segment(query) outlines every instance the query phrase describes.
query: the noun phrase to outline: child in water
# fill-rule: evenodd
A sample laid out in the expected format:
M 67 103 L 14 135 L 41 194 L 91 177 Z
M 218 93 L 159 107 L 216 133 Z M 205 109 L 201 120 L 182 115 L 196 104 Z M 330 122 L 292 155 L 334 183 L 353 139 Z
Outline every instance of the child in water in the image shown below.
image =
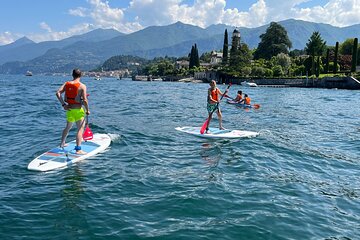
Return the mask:
M 236 102 L 240 102 L 243 98 L 242 96 L 242 92 L 240 89 L 237 93 L 237 95 L 235 99 L 232 101 Z
M 245 94 L 244 96 L 244 100 L 243 98 L 239 103 L 242 103 L 246 105 L 250 105 L 251 103 L 251 98 L 247 96 L 249 95 Z

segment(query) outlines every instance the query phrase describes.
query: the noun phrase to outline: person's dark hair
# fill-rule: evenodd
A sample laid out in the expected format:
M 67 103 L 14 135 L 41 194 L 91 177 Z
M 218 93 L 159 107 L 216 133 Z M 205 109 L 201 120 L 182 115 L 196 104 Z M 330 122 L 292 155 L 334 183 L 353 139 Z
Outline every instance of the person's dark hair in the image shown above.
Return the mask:
M 74 69 L 72 73 L 73 78 L 75 79 L 81 77 L 82 73 L 81 73 L 80 69 Z
M 242 90 L 241 92 L 240 90 L 236 93 L 241 94 L 242 94 Z
M 247 93 L 246 95 L 245 93 L 245 97 L 248 97 Z

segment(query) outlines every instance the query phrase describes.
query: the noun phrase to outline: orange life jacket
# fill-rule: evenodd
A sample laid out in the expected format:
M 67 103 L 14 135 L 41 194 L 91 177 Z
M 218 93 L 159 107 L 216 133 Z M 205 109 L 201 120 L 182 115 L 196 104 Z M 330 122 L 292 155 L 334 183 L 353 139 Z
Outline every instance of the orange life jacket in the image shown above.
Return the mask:
M 213 90 L 211 90 L 211 98 L 216 101 L 218 101 L 218 99 L 219 89 L 217 88 Z
M 250 105 L 251 101 L 251 98 L 250 97 L 246 97 L 245 100 L 245 104 Z
M 73 83 L 69 81 L 70 82 L 66 82 L 65 87 L 65 101 L 69 104 L 81 104 L 81 102 L 75 100 L 78 95 L 78 91 L 80 86 L 80 82 L 76 83 Z

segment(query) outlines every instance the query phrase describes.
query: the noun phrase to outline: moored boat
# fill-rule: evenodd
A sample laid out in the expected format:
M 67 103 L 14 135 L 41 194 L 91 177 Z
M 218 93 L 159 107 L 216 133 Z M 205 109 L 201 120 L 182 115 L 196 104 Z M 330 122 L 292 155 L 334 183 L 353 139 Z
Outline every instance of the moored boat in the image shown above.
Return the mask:
M 240 85 L 247 87 L 257 87 L 257 84 L 255 83 L 244 81 L 240 83 L 242 84 Z

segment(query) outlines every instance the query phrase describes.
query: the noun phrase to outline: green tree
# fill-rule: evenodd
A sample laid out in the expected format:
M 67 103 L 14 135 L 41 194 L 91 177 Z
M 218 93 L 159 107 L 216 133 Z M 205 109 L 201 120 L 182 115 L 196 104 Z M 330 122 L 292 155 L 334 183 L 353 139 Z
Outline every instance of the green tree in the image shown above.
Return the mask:
M 192 46 L 191 51 L 189 55 L 189 69 L 193 68 L 195 65 L 195 59 L 194 61 L 195 55 L 195 50 L 194 46 Z
M 339 49 L 339 53 L 343 55 L 352 55 L 353 51 L 353 48 L 354 38 L 348 38 L 350 39 L 346 39 L 341 45 L 340 43 Z
M 279 65 L 274 66 L 272 69 L 274 78 L 275 77 L 279 77 L 284 75 L 282 67 Z
M 189 57 L 189 69 L 193 68 L 194 67 L 198 67 L 200 66 L 200 62 L 197 46 L 196 44 L 192 46 L 191 51 Z
M 354 40 L 352 54 L 352 59 L 351 72 L 356 72 L 357 59 L 358 55 L 358 38 L 355 38 Z
M 223 51 L 223 55 L 222 62 L 225 66 L 228 62 L 228 33 L 226 28 L 225 31 L 224 36 Z
M 257 77 L 261 77 L 265 76 L 265 68 L 259 66 L 255 66 L 253 67 L 252 67 L 251 71 L 251 75 Z
M 283 28 L 280 24 L 273 22 L 272 21 L 264 34 L 260 35 L 261 40 L 254 54 L 254 59 L 258 59 L 262 58 L 270 60 L 272 56 L 275 56 L 279 54 L 279 53 L 283 53 L 288 54 L 289 50 L 292 46 L 292 44 L 288 37 L 287 32 L 284 27 Z
M 195 53 L 193 54 L 195 54 L 194 59 L 194 64 L 196 67 L 200 67 L 200 62 L 198 50 L 196 43 L 194 47 L 195 51 L 194 49 Z
M 251 65 L 252 53 L 247 44 L 243 43 L 240 45 L 239 54 L 239 62 L 238 64 L 240 68 L 249 67 Z
M 329 71 L 329 64 L 330 60 L 329 62 L 330 53 L 330 49 L 328 48 L 326 52 L 326 62 L 325 73 L 327 74 Z
M 311 56 L 312 63 L 311 64 L 311 73 L 312 75 L 315 74 L 316 67 L 316 63 L 315 62 L 316 56 L 320 56 L 323 54 L 326 44 L 326 42 L 322 39 L 321 34 L 317 31 L 315 31 L 311 36 L 306 45 L 305 50 L 307 54 Z
M 333 73 L 336 74 L 338 70 L 338 56 L 339 46 L 339 42 L 336 42 L 335 50 L 334 63 Z
M 321 57 L 319 56 L 317 56 L 316 67 L 316 73 L 315 71 L 316 77 L 319 77 L 320 73 L 322 69 L 321 68 L 322 64 Z
M 308 55 L 315 56 L 321 56 L 323 53 L 326 45 L 326 41 L 323 40 L 320 33 L 318 31 L 314 31 L 307 43 L 306 44 L 305 50 Z
M 292 62 L 290 57 L 289 56 L 289 55 L 282 53 L 278 54 L 277 56 L 273 57 L 273 61 L 275 62 L 275 65 L 280 65 L 285 72 L 287 72 L 289 68 L 290 67 Z
M 229 66 L 235 68 L 239 62 L 240 52 L 240 33 L 239 31 L 235 29 L 233 32 L 231 50 L 230 48 Z
M 211 60 L 211 54 L 213 53 L 209 52 L 205 52 L 200 56 L 200 60 L 204 62 L 210 62 Z

